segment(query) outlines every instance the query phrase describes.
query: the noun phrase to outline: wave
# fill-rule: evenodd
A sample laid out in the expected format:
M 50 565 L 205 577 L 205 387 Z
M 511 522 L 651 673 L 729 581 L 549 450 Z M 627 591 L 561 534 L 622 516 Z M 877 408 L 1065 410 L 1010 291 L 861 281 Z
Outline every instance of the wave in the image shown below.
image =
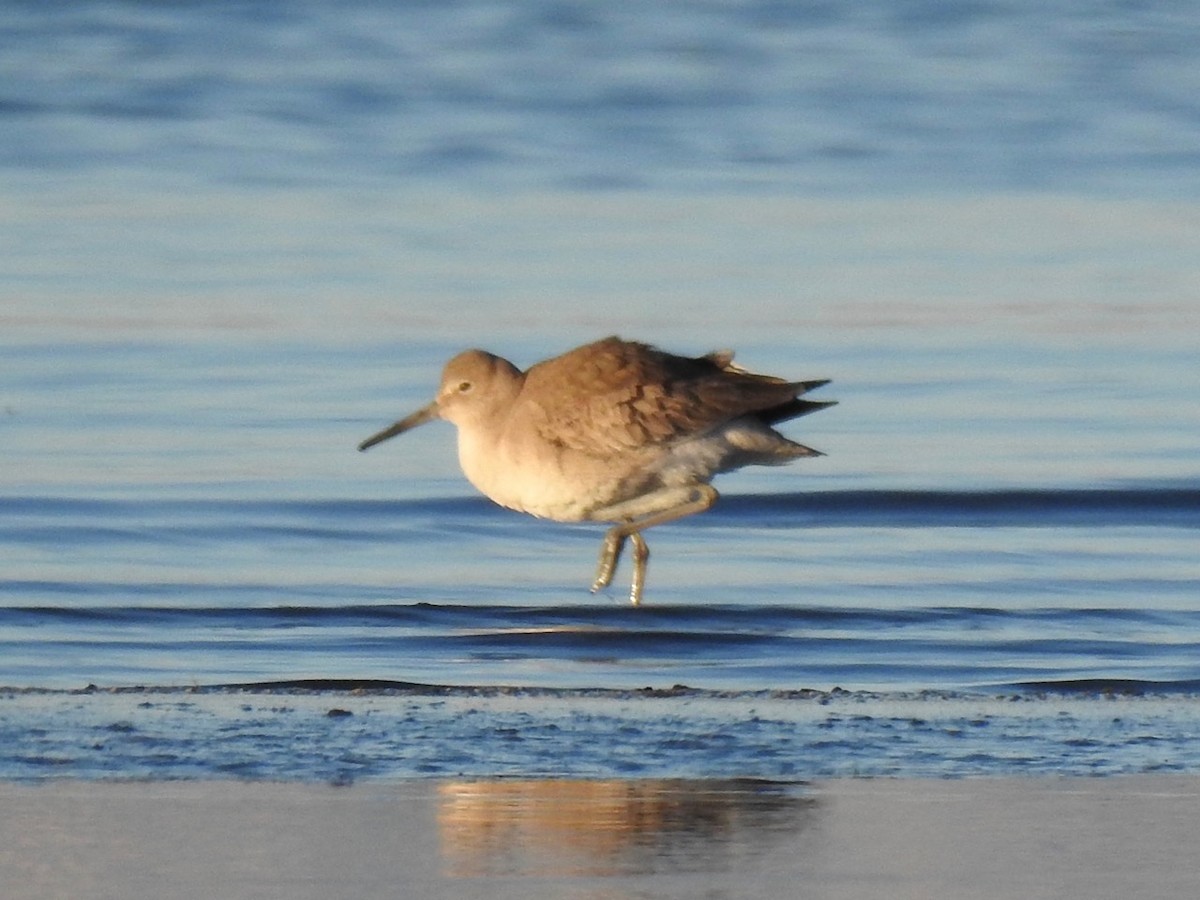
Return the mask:
M 1200 679 L 1159 680 L 1126 678 L 1086 678 L 1022 682 L 1009 686 L 1014 689 L 1033 694 L 1084 697 L 1138 697 L 1192 695 L 1200 695 Z
M 1034 629 L 1146 624 L 1158 627 L 1200 628 L 1200 610 L 1097 608 L 906 607 L 897 609 L 736 605 L 680 605 L 632 608 L 624 605 L 590 604 L 545 607 L 419 603 L 324 606 L 207 606 L 195 607 L 126 605 L 62 606 L 57 605 L 0 607 L 0 627 L 58 623 L 156 624 L 173 626 L 286 627 L 315 626 L 395 627 L 406 626 L 440 631 L 529 629 L 543 633 L 551 629 L 573 629 L 599 635 L 619 629 L 634 632 L 701 632 L 709 636 L 748 634 L 778 634 L 799 629 L 843 629 L 866 634 L 905 628 L 1007 628 L 1019 623 Z M 0 582 L 0 591 L 19 588 L 23 583 Z
M 412 685 L 420 674 L 453 683 L 575 688 L 693 683 L 721 690 L 850 687 L 952 689 L 986 684 L 1020 692 L 1127 690 L 1136 679 L 1156 690 L 1190 691 L 1196 683 L 1195 657 L 1200 648 L 1200 610 L 1153 607 L 1104 609 L 955 607 L 849 608 L 693 605 L 636 608 L 600 604 L 552 607 L 438 605 L 413 603 L 334 606 L 27 606 L 0 608 L 0 657 L 7 658 L 3 681 L 30 685 L 153 682 L 171 670 L 216 683 L 228 683 L 230 673 L 272 674 L 284 681 L 301 672 L 325 685 Z
M 676 684 L 666 687 L 620 688 L 563 686 L 432 683 L 380 678 L 318 677 L 236 682 L 216 682 L 204 684 L 137 684 L 72 688 L 0 686 L 0 693 L 12 695 L 115 696 L 136 694 L 161 695 L 285 694 L 303 696 L 388 696 L 483 698 L 542 698 L 560 700 L 597 698 L 614 700 L 673 699 L 753 701 L 757 700 L 825 704 L 836 702 L 954 703 L 985 700 L 1032 701 L 1061 697 L 1089 700 L 1120 698 L 1187 698 L 1200 700 L 1200 679 L 1163 680 L 1124 678 L 1065 679 L 998 684 L 965 689 L 934 689 L 896 690 L 788 688 L 725 689 Z
M 793 514 L 801 516 L 806 525 L 970 526 L 1153 525 L 1200 527 L 1200 488 L 1167 488 L 1073 489 L 1014 489 L 973 491 L 903 490 L 826 491 L 782 494 L 738 495 L 722 498 L 722 505 L 733 515 L 779 517 Z
M 317 500 L 233 499 L 104 499 L 55 496 L 0 497 L 0 544 L 83 544 L 168 543 L 208 538 L 297 537 L 336 540 L 401 540 L 415 532 L 456 532 L 485 527 L 491 515 L 510 515 L 479 497 L 449 497 L 400 500 L 339 499 Z M 731 523 L 768 528 L 883 527 L 1098 527 L 1121 526 L 1200 528 L 1200 489 L 1190 486 L 1100 489 L 908 490 L 853 490 L 724 495 L 711 512 L 683 521 L 683 527 L 716 528 Z

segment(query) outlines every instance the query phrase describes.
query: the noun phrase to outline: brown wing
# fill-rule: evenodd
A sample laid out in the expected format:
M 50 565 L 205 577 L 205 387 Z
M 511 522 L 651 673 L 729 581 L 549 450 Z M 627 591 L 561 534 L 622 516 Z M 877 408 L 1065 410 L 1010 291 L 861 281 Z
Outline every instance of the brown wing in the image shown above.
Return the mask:
M 534 366 L 526 374 L 524 394 L 531 419 L 527 424 L 544 438 L 565 447 L 589 453 L 604 453 L 673 441 L 684 436 L 702 434 L 733 419 L 752 413 L 762 413 L 764 421 L 773 422 L 799 414 L 804 402 L 795 400 L 809 385 L 750 373 L 732 365 L 732 353 L 721 352 L 694 359 L 672 355 L 647 345 L 609 337 Z

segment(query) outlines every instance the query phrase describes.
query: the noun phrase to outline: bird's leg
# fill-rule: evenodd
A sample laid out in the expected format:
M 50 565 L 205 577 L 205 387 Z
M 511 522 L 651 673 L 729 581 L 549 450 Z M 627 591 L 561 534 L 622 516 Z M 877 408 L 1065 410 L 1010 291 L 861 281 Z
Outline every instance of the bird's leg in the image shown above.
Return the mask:
M 664 498 L 677 501 L 659 511 L 612 526 L 606 534 L 602 545 L 598 571 L 592 590 L 594 592 L 609 585 L 615 572 L 616 565 L 626 539 L 631 539 L 634 544 L 634 569 L 630 598 L 633 606 L 640 605 L 644 586 L 649 549 L 641 532 L 645 529 L 670 522 L 709 509 L 719 497 L 718 492 L 710 484 L 700 484 L 686 489 L 682 500 L 676 500 L 680 496 L 679 489 L 670 489 Z
M 629 535 L 634 547 L 633 557 L 634 565 L 630 596 L 631 604 L 636 607 L 640 605 L 645 581 L 646 568 L 649 557 L 649 549 L 647 543 L 641 533 L 635 531 Z
M 616 525 L 606 533 L 602 543 L 596 576 L 591 589 L 593 593 L 606 587 L 611 583 L 619 557 L 623 549 L 627 535 L 622 531 L 623 525 Z

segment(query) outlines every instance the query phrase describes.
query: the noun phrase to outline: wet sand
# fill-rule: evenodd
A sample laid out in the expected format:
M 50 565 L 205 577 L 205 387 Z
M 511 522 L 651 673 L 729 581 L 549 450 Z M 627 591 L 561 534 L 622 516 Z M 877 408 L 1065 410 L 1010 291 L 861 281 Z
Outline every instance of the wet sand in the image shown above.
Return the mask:
M 695 898 L 1088 898 L 1192 898 L 1200 894 L 1194 819 L 1200 811 L 1200 777 L 1163 775 L 1104 778 L 1017 778 L 950 781 L 849 779 L 792 785 L 742 780 L 574 781 L 543 780 L 419 781 L 341 787 L 287 783 L 188 782 L 0 784 L 0 885 L 6 898 L 384 898 Z

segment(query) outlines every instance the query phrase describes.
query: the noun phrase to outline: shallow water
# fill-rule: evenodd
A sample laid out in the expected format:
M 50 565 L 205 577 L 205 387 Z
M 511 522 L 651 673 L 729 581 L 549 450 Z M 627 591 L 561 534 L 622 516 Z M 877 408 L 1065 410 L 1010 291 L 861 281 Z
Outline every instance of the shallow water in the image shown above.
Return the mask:
M 1144 686 L 1129 685 L 1132 694 L 1091 686 L 1072 692 L 1029 690 L 989 694 L 666 690 L 598 691 L 427 687 L 401 684 L 308 682 L 213 688 L 4 692 L 0 697 L 0 762 L 6 777 L 28 780 L 67 777 L 161 779 L 222 778 L 351 782 L 362 779 L 477 777 L 589 778 L 748 777 L 785 781 L 854 776 L 956 777 L 1005 774 L 1109 775 L 1154 772 L 1194 772 L 1200 764 L 1195 729 L 1196 694 L 1146 694 Z
M 1200 515 L 1197 490 L 953 492 L 849 491 L 734 496 L 705 517 L 657 533 L 646 608 L 629 608 L 619 587 L 595 599 L 585 589 L 601 529 L 532 522 L 478 500 L 349 501 L 16 499 L 4 502 L 3 540 L 28 569 L 0 585 L 8 602 L 0 612 L 5 683 L 18 686 L 171 685 L 305 678 L 410 680 L 436 684 L 627 688 L 678 683 L 727 690 L 834 688 L 956 690 L 1098 680 L 1136 680 L 1170 690 L 1196 684 L 1200 613 L 1195 608 L 1194 538 Z
M 977 401 L 961 411 L 952 397 L 970 390 L 949 374 L 911 388 L 911 404 L 940 412 L 938 441 L 890 463 L 889 448 L 924 442 L 904 412 L 851 381 L 837 405 L 796 430 L 831 455 L 789 469 L 742 473 L 721 481 L 726 496 L 710 514 L 656 531 L 645 607 L 628 607 L 623 568 L 609 593 L 587 593 L 601 529 L 536 521 L 474 498 L 450 457 L 451 430 L 433 426 L 363 456 L 353 444 L 429 389 L 438 367 L 403 366 L 398 379 L 390 351 L 268 343 L 252 361 L 238 343 L 172 344 L 183 364 L 155 371 L 156 343 L 63 344 L 86 378 L 53 378 L 47 348 L 19 347 L 25 381 L 9 420 L 8 462 L 21 476 L 0 503 L 4 577 L 0 584 L 0 769 L 9 777 L 234 777 L 344 780 L 439 775 L 806 778 L 820 775 L 1192 771 L 1199 696 L 1196 536 L 1200 493 L 1186 473 L 1185 425 L 1173 419 L 1146 421 L 1141 440 L 1118 427 L 1140 396 L 1092 400 L 1081 380 L 1074 416 L 1050 425 L 1067 458 L 1049 452 L 1029 425 L 989 456 L 960 453 L 975 443 L 1008 362 L 1003 353 L 974 357 Z M 399 399 L 350 397 L 369 379 L 400 380 Z M 1097 477 L 1117 460 L 1124 478 Z M 1136 356 L 1119 375 L 1138 381 Z M 380 415 L 346 415 L 370 404 Z
M 789 14 L 771 4 L 598 12 L 576 4 L 454 4 L 453 28 L 438 7 L 336 4 L 200 15 L 199 8 L 97 2 L 61 11 L 10 8 L 7 96 L 0 104 L 0 592 L 0 776 L 353 778 L 470 774 L 690 777 L 1194 770 L 1200 699 L 1198 373 L 1200 242 L 1188 28 L 1171 9 L 1047 12 L 1017 5 L 957 14 L 888 6 Z M 748 368 L 834 382 L 820 393 L 841 403 L 785 429 L 828 456 L 721 478 L 722 500 L 710 514 L 654 531 L 645 608 L 628 609 L 624 567 L 608 593 L 588 594 L 601 529 L 533 521 L 476 498 L 456 470 L 450 428 L 435 425 L 360 455 L 357 441 L 429 399 L 443 360 L 466 345 L 486 346 L 523 365 L 613 331 L 687 353 L 731 346 Z

